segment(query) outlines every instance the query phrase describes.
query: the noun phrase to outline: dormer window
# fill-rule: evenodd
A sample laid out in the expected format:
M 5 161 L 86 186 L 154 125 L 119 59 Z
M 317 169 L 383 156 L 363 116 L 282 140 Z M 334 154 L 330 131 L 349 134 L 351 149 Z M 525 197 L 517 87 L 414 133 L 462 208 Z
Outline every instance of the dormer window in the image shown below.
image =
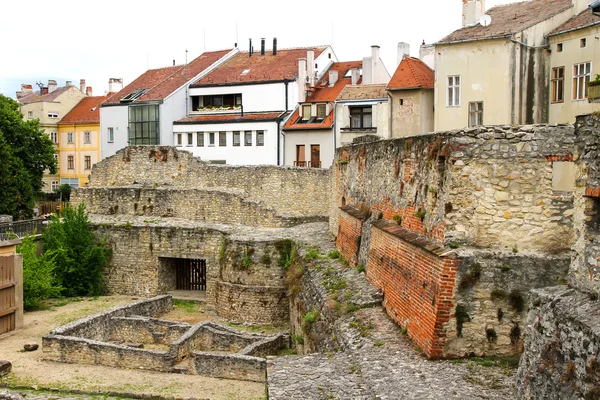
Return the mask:
M 302 120 L 305 121 L 309 120 L 311 117 L 311 105 L 303 105 L 302 108 Z
M 326 104 L 317 104 L 317 118 L 316 116 L 317 121 L 322 121 L 326 116 Z

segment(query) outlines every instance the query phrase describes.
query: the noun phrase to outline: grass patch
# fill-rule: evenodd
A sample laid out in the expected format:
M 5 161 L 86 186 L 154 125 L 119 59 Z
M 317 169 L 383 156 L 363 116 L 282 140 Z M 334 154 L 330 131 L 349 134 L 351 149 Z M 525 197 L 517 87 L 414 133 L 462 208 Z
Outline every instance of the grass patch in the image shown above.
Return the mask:
M 366 269 L 364 265 L 360 264 L 358 264 L 356 268 L 357 272 L 362 273 L 366 272 Z
M 311 260 L 312 260 L 320 258 L 320 249 L 317 247 L 309 247 L 306 252 L 305 258 Z
M 187 313 L 193 313 L 197 311 L 198 309 L 199 304 L 197 302 L 191 301 L 174 299 L 173 302 L 174 309 L 183 311 Z
M 358 332 L 361 337 L 366 337 L 370 335 L 370 331 L 374 328 L 373 324 L 369 323 L 365 323 L 361 321 L 357 320 L 356 320 L 349 323 L 348 327 L 354 329 Z
M 338 250 L 334 250 L 330 252 L 329 252 L 327 256 L 331 259 L 339 259 L 341 255 L 341 254 Z

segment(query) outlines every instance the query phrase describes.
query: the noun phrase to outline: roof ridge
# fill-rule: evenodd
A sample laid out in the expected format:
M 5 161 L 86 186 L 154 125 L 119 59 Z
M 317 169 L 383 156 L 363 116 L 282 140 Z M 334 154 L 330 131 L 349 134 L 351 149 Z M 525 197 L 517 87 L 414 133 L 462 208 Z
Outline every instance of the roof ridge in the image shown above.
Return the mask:
M 422 86 L 422 83 L 415 72 L 412 63 L 410 59 L 411 58 L 409 55 L 407 62 L 408 60 L 408 65 L 413 77 L 419 86 Z
M 297 50 L 301 50 L 305 49 L 306 50 L 326 48 L 330 46 L 328 45 L 319 45 L 317 46 L 298 47 L 278 48 L 277 47 L 277 52 L 282 51 Z M 240 53 L 248 53 L 248 51 L 240 50 Z M 264 50 L 269 50 L 267 49 L 266 49 Z

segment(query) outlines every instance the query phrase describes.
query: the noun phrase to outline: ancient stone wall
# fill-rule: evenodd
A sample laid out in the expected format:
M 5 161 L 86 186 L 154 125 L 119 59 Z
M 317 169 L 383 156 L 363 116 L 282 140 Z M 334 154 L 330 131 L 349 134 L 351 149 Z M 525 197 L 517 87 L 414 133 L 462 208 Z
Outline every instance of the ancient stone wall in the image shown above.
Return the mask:
M 147 146 L 132 146 L 121 150 L 114 155 L 94 165 L 88 187 L 104 187 L 141 185 L 147 188 L 166 187 L 185 189 L 198 189 L 217 188 L 242 190 L 252 199 L 263 202 L 264 206 L 291 216 L 326 216 L 329 202 L 330 188 L 329 171 L 321 169 L 314 169 L 270 166 L 233 166 L 208 164 L 194 157 L 188 152 L 171 147 Z
M 238 285 L 225 282 L 218 282 L 216 292 L 216 311 L 219 316 L 235 323 L 279 325 L 285 323 L 289 320 L 288 307 L 288 300 L 285 293 L 285 287 L 257 286 Z
M 218 353 L 202 352 L 204 353 L 193 353 L 192 365 L 196 374 L 206 376 L 225 379 L 247 380 L 257 382 L 266 382 L 266 359 L 238 354 L 232 355 L 225 355 Z

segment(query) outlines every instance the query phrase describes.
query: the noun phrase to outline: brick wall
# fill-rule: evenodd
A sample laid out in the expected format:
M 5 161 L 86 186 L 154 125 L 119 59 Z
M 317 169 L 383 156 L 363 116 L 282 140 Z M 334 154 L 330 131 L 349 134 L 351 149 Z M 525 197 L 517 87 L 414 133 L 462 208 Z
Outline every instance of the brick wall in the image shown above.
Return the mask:
M 457 260 L 447 256 L 440 256 L 385 230 L 388 226 L 383 223 L 374 226 L 371 238 L 367 274 L 367 279 L 384 292 L 384 305 L 389 315 L 408 331 L 408 335 L 419 345 L 424 353 L 430 357 L 441 357 L 445 341 L 445 335 L 441 327 L 450 319 L 453 303 L 453 291 L 457 269 Z
M 350 209 L 348 208 L 340 214 L 339 227 L 336 242 L 336 246 L 345 259 L 353 266 L 357 265 L 358 255 L 362 233 L 363 220 L 357 216 L 359 214 L 352 215 Z

